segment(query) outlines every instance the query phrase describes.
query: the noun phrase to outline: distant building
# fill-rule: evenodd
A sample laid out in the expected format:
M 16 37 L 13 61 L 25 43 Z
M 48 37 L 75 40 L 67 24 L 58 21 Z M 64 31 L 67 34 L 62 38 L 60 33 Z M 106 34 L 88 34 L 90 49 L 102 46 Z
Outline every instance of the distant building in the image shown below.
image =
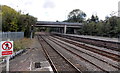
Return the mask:
M 120 17 L 120 0 L 118 3 L 118 17 Z

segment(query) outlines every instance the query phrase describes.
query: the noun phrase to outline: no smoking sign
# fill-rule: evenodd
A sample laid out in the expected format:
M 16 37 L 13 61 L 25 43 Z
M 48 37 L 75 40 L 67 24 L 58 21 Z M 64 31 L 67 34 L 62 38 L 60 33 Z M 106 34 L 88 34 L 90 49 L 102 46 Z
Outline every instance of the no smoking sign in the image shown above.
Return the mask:
M 13 41 L 2 41 L 1 44 L 1 54 L 2 56 L 11 55 L 13 54 Z

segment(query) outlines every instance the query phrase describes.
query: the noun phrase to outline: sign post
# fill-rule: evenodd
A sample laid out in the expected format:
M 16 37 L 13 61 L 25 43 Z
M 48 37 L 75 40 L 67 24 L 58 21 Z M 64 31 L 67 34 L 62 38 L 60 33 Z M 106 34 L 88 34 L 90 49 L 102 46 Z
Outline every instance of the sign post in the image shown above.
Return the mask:
M 9 59 L 11 54 L 12 56 L 13 52 L 13 41 L 2 41 L 1 44 L 1 52 L 0 52 L 2 56 L 7 56 L 6 61 L 7 61 L 6 64 L 6 71 L 9 72 Z
M 7 60 L 6 67 L 6 71 L 9 73 L 9 57 L 10 59 L 9 55 L 6 60 Z

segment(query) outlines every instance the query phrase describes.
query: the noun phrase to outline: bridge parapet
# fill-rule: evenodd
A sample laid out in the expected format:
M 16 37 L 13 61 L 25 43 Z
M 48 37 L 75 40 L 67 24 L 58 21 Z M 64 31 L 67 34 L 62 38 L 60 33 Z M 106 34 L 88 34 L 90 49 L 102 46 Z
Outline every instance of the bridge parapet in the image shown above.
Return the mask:
M 72 28 L 82 28 L 80 27 L 84 24 L 80 23 L 76 23 L 64 22 L 57 22 L 43 21 L 37 21 L 35 27 L 63 27 L 64 29 L 64 34 L 66 34 L 66 31 L 67 27 Z

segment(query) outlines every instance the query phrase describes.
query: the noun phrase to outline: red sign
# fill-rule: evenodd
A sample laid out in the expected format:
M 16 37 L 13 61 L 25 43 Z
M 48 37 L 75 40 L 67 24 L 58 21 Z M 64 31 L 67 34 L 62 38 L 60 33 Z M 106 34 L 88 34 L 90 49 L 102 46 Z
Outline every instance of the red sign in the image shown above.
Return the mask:
M 2 45 L 2 49 L 5 50 L 10 50 L 12 47 L 12 43 L 8 41 L 4 42 Z
M 2 51 L 2 55 L 12 55 L 12 51 Z
M 1 46 L 2 50 L 1 48 L 1 55 L 3 56 L 8 55 L 12 55 L 13 53 L 13 41 L 2 41 Z

